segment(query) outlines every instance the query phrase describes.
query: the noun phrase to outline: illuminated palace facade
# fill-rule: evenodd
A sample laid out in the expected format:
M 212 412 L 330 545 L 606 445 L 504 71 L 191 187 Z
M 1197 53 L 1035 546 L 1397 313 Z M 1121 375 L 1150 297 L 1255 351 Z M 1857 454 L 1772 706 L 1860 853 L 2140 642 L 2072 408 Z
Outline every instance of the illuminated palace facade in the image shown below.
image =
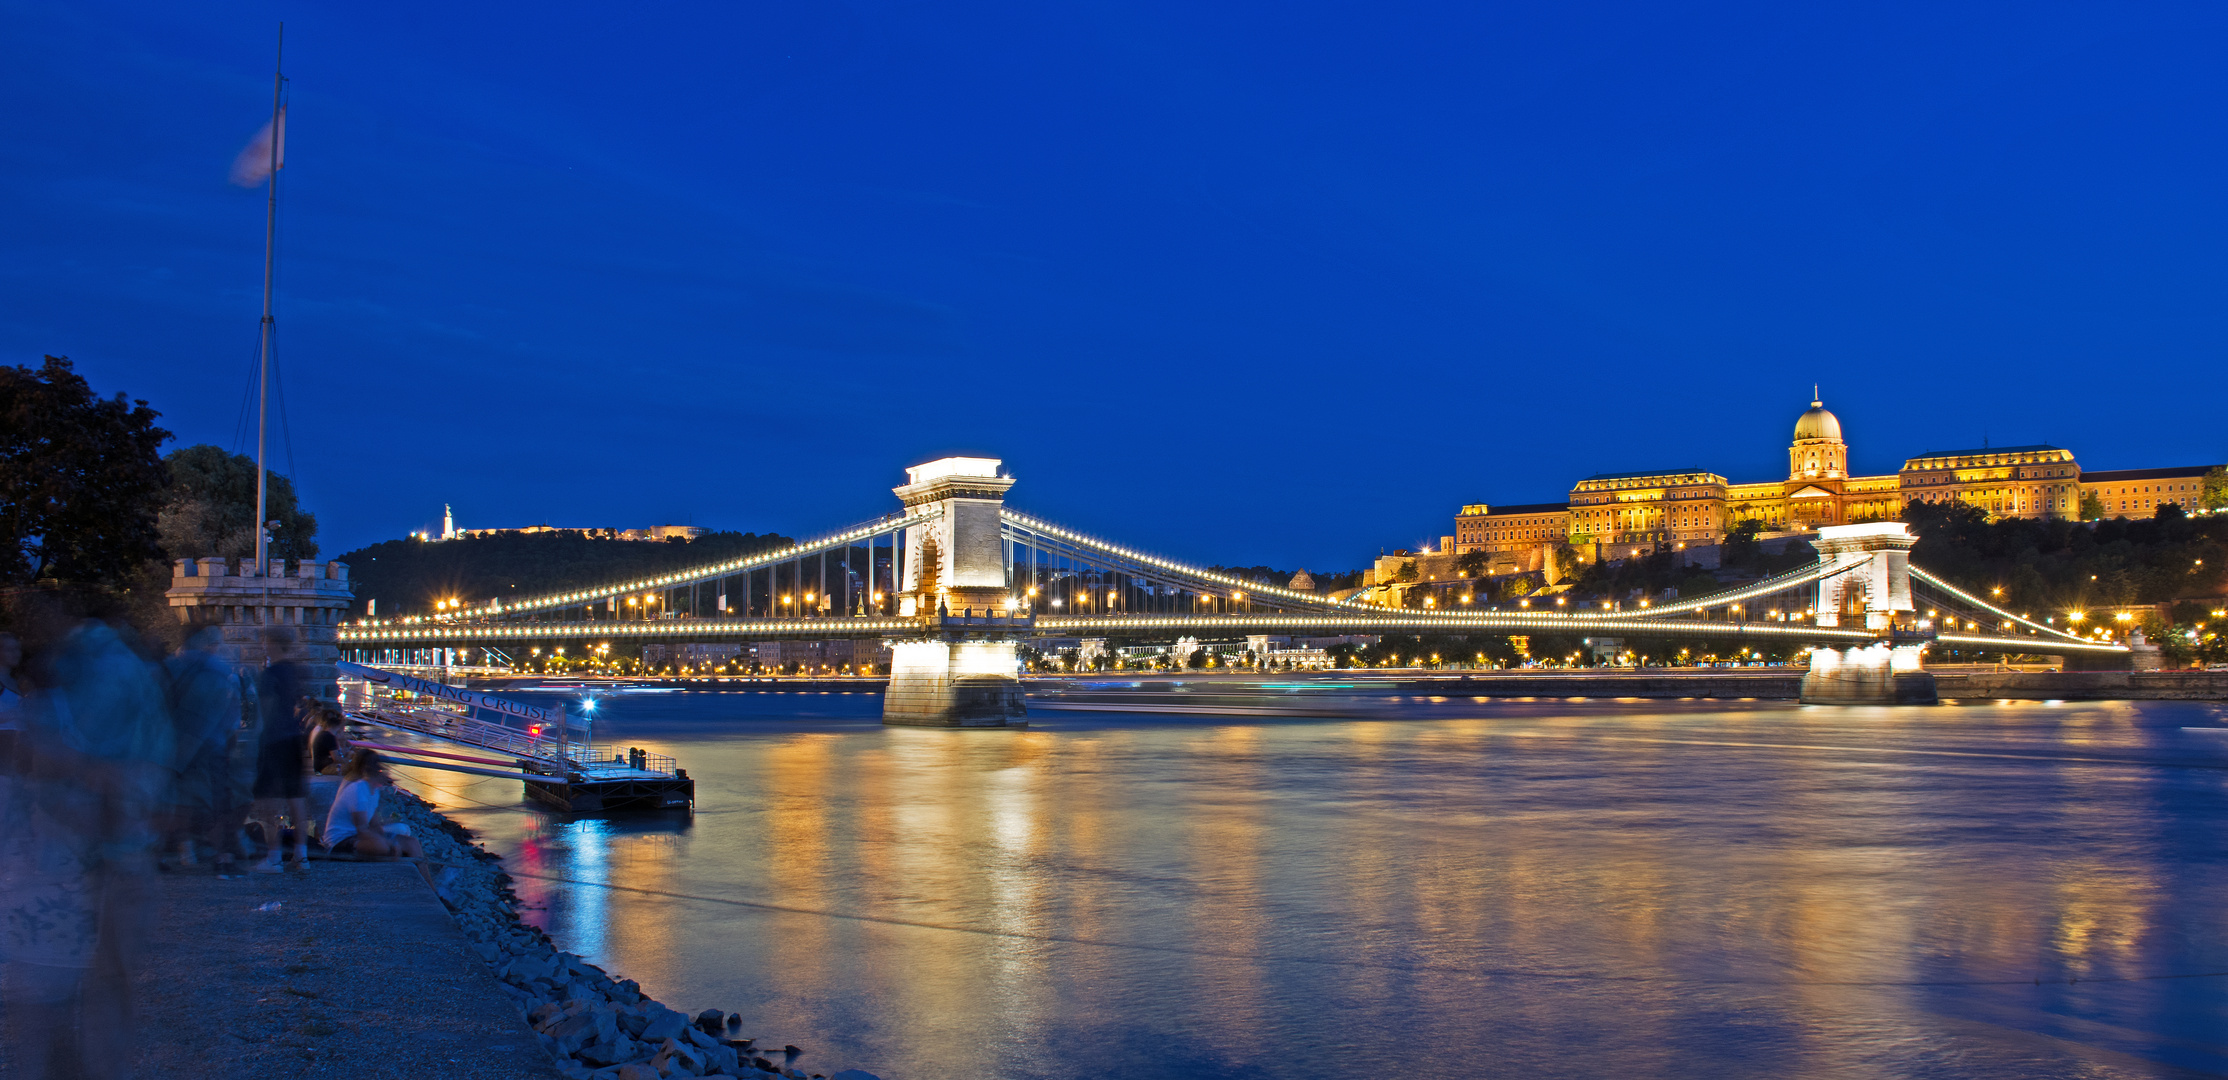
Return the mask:
M 1785 479 L 1741 484 L 1701 468 L 1596 475 L 1577 482 L 1564 504 L 1464 505 L 1449 541 L 1453 553 L 1491 553 L 1491 574 L 1543 570 L 1548 548 L 1565 543 L 1581 549 L 1581 558 L 1624 558 L 1659 548 L 1715 545 L 1737 524 L 1754 519 L 1766 533 L 1811 531 L 1821 526 L 1898 518 L 1907 502 L 1966 502 L 1999 517 L 2076 519 L 2084 492 L 2103 498 L 2109 516 L 2149 517 L 2162 502 L 2196 505 L 2207 466 L 2083 474 L 2070 450 L 2046 445 L 1931 451 L 1908 459 L 1897 474 L 1850 476 L 1848 448 L 1838 418 L 1815 399 L 1795 424 Z

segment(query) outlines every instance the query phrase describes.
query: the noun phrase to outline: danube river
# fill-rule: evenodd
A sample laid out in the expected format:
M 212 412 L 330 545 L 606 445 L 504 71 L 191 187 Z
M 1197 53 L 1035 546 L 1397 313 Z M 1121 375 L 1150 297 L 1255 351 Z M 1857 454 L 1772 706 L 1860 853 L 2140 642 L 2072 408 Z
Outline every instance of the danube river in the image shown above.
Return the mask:
M 699 781 L 697 811 L 687 819 L 561 820 L 521 808 L 516 782 L 411 772 L 410 780 L 504 854 L 536 919 L 558 940 L 677 1008 L 740 1011 L 747 1036 L 806 1047 L 806 1072 L 862 1067 L 891 1080 L 1103 1077 L 2147 1077 L 2228 1074 L 2228 708 L 2206 703 L 1998 704 L 1879 710 L 1760 703 L 1413 700 L 1368 719 L 1225 719 L 1037 711 L 1028 731 L 883 729 L 873 694 L 623 693 L 604 700 L 599 738 L 673 755 Z

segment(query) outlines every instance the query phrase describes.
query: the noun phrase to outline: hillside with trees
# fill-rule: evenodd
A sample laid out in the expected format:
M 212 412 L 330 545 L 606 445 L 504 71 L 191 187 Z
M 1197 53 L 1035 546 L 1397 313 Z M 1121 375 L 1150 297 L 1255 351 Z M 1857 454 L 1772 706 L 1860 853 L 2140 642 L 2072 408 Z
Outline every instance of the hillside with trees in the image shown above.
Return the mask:
M 2013 611 L 2062 614 L 2102 605 L 2156 604 L 2191 598 L 2220 596 L 2228 576 L 2228 516 L 2188 517 L 2177 505 L 2162 506 L 2154 519 L 2113 518 L 2088 523 L 2012 518 L 1990 521 L 1985 512 L 1963 504 L 1919 504 L 1910 507 L 1906 518 L 1920 538 L 1912 553 L 1913 562 Z
M 502 533 L 445 540 L 400 539 L 379 543 L 338 556 L 350 569 L 359 616 L 374 599 L 379 617 L 433 613 L 435 601 L 454 598 L 473 604 L 597 586 L 785 548 L 794 541 L 778 534 L 711 532 L 693 540 L 633 541 L 589 536 L 575 529 L 535 533 Z
M 1229 566 L 1215 565 L 1207 567 L 1208 571 L 1279 588 L 1286 588 L 1297 571 L 1279 569 L 1263 565 L 1245 566 Z M 1308 572 L 1315 583 L 1315 591 L 1323 594 L 1359 587 L 1362 571 L 1356 570 L 1344 572 Z
M 1991 522 L 1983 511 L 1960 504 L 1915 504 L 1906 518 L 1920 538 L 1912 553 L 1913 562 L 2008 610 L 2063 622 L 2069 613 L 2135 605 L 2162 605 L 2166 615 L 2148 614 L 2141 627 L 2174 663 L 2228 661 L 2228 641 L 2214 612 L 2228 602 L 2228 515 L 2187 516 L 2178 505 L 2164 505 L 2152 519 L 2117 518 L 2079 523 L 2061 520 L 2004 519 Z

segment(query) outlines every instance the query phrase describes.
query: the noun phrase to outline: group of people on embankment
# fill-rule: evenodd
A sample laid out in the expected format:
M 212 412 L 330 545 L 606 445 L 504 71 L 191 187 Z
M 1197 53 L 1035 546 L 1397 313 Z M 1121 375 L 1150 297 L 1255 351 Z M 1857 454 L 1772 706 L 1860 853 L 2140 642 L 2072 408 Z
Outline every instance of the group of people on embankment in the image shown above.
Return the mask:
M 252 677 L 218 656 L 219 627 L 190 628 L 183 648 L 163 657 L 127 625 L 44 613 L 17 635 L 0 631 L 0 971 L 0 1005 L 15 1074 L 30 1077 L 124 1076 L 131 1062 L 131 975 L 151 918 L 155 872 L 276 873 L 308 867 L 313 832 L 312 775 L 334 804 L 322 822 L 323 841 L 334 854 L 420 856 L 407 827 L 380 822 L 378 791 L 387 781 L 382 761 L 368 748 L 350 753 L 336 708 L 307 696 L 293 628 L 264 628 L 265 664 Z

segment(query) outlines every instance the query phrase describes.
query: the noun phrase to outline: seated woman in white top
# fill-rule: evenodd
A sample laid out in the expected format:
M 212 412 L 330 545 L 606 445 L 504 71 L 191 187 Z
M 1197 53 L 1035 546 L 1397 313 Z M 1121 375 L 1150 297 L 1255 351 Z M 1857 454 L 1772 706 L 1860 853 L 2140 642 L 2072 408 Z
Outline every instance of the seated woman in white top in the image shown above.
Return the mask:
M 324 840 L 330 854 L 370 858 L 403 857 L 420 860 L 419 870 L 433 880 L 422 861 L 424 853 L 419 841 L 409 833 L 408 825 L 378 822 L 380 790 L 391 783 L 380 754 L 368 748 L 360 748 L 350 759 L 324 829 Z

